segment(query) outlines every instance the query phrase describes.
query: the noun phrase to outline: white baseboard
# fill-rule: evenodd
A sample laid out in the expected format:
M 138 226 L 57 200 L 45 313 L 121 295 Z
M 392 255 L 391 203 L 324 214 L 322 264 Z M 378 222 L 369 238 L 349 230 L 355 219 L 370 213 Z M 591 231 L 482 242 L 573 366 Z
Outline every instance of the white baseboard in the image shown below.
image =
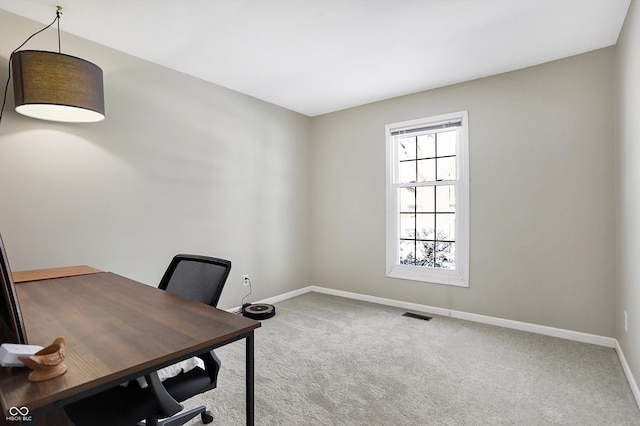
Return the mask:
M 253 303 L 263 303 L 272 304 L 280 302 L 312 291 L 310 286 L 305 288 L 299 289 L 279 295 L 258 301 Z
M 333 289 L 316 286 L 310 286 L 260 301 L 258 303 L 275 303 L 310 292 L 315 292 L 374 303 L 443 316 L 447 316 L 460 319 L 534 333 L 607 347 L 615 349 L 617 353 L 637 404 L 640 409 L 640 391 L 633 375 L 627 363 L 617 339 L 569 330 L 511 320 L 426 305 L 407 302 Z
M 263 303 L 272 304 L 276 303 L 307 293 L 311 291 L 311 287 L 306 287 L 301 289 L 296 290 L 272 297 L 254 302 L 252 303 Z M 229 312 L 234 313 L 241 313 L 241 306 L 232 308 L 226 310 Z
M 436 315 L 447 316 L 460 319 L 508 328 L 577 341 L 615 348 L 616 344 L 616 339 L 590 334 L 540 325 L 470 313 L 466 312 L 395 300 L 337 290 L 314 286 L 309 290 L 322 293 L 381 304 L 429 313 Z
M 401 308 L 443 316 L 451 317 L 470 321 L 492 325 L 572 340 L 616 349 L 617 340 L 613 338 L 546 326 L 500 318 L 437 307 L 356 293 L 316 286 L 309 286 L 285 294 L 262 300 L 256 303 L 275 303 L 310 292 L 315 292 Z
M 640 390 L 631 370 L 628 364 L 621 348 L 617 339 L 615 349 L 623 369 L 623 370 L 631 388 L 633 395 L 639 408 L 640 408 Z
M 616 343 L 616 339 L 608 337 L 596 335 L 574 331 L 529 323 L 488 316 L 452 310 L 450 316 L 456 318 L 487 324 L 529 332 L 555 337 L 612 348 L 615 348 Z
M 358 300 L 390 306 L 413 310 L 444 316 L 449 316 L 450 310 L 436 307 L 391 299 L 384 298 L 362 294 L 327 288 L 315 286 L 310 286 L 310 291 L 342 297 Z

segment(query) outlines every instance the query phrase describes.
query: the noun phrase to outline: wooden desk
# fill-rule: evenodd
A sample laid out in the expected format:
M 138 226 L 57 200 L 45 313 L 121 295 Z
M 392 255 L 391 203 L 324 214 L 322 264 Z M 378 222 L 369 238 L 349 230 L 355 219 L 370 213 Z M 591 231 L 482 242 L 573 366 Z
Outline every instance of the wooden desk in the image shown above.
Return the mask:
M 67 342 L 65 362 L 68 368 L 67 373 L 57 378 L 39 383 L 27 382 L 27 368 L 0 368 L 0 398 L 5 414 L 12 407 L 27 407 L 34 417 L 52 408 L 60 407 L 179 361 L 241 339 L 246 339 L 246 372 L 247 424 L 253 424 L 254 418 L 253 355 L 254 331 L 261 323 L 186 299 L 112 273 L 97 272 L 40 281 L 29 281 L 16 284 L 16 291 L 21 309 L 29 344 L 46 346 L 59 336 L 65 337 Z

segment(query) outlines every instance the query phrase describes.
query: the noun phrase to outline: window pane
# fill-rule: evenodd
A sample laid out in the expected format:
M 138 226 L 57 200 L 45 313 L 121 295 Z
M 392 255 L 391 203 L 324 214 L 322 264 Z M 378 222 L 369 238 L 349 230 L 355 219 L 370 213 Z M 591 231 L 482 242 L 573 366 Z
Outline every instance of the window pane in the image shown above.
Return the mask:
M 431 186 L 426 187 L 418 187 L 414 189 L 417 191 L 417 197 L 416 212 L 427 212 L 431 213 L 435 212 L 435 187 Z
M 448 269 L 452 270 L 455 269 L 455 243 L 443 242 L 436 242 L 435 245 L 436 252 L 435 253 L 435 267 L 439 268 Z
M 443 213 L 445 214 L 436 214 L 436 240 L 455 240 L 455 214 Z
M 412 187 L 405 187 L 399 188 L 400 200 L 400 212 L 416 212 L 416 199 L 415 195 L 418 188 Z
M 400 238 L 414 238 L 416 233 L 415 228 L 415 214 L 400 214 Z
M 399 171 L 398 169 L 399 174 L 398 178 L 400 183 L 410 183 L 416 181 L 416 168 L 417 164 L 416 161 L 405 161 L 399 163 Z
M 446 157 L 444 158 L 437 158 L 437 181 L 450 180 L 456 180 L 456 157 Z
M 451 130 L 453 131 L 442 132 L 437 134 L 437 153 L 438 157 L 452 155 L 456 155 L 456 136 L 457 130 Z
M 399 161 L 411 159 L 416 159 L 416 137 L 405 137 L 398 139 L 398 159 Z
M 415 264 L 415 245 L 414 241 L 400 241 L 400 247 L 399 245 L 400 253 L 400 260 L 399 258 L 401 264 L 411 264 L 411 265 Z
M 416 218 L 416 237 L 420 239 L 435 239 L 434 229 L 435 225 L 435 214 L 418 214 Z
M 435 159 L 429 159 L 425 160 L 417 160 L 418 166 L 418 182 L 424 182 L 435 181 Z
M 432 158 L 436 156 L 435 145 L 435 134 L 429 134 L 427 135 L 422 135 L 417 137 L 418 158 Z
M 443 185 L 436 187 L 436 212 L 455 212 L 455 185 Z
M 435 242 L 418 242 L 416 245 L 416 265 L 430 267 L 434 267 Z

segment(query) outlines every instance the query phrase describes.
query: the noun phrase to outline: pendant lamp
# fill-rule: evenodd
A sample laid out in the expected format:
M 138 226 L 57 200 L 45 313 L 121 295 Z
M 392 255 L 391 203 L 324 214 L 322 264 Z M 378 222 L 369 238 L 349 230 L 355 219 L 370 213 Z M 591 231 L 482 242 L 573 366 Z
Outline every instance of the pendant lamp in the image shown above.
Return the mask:
M 23 50 L 12 53 L 12 65 L 15 109 L 18 113 L 38 119 L 77 123 L 102 121 L 105 117 L 103 83 L 103 72 L 97 65 L 83 59 L 57 52 L 29 50 Z M 58 7 L 56 18 L 58 22 L 58 42 L 60 47 L 60 36 L 59 21 L 61 8 Z
M 92 63 L 76 57 L 55 52 L 26 50 L 16 52 L 13 57 L 12 64 L 15 110 L 19 113 L 30 117 L 48 120 L 66 122 L 95 122 L 103 120 L 105 116 L 102 71 L 99 67 Z

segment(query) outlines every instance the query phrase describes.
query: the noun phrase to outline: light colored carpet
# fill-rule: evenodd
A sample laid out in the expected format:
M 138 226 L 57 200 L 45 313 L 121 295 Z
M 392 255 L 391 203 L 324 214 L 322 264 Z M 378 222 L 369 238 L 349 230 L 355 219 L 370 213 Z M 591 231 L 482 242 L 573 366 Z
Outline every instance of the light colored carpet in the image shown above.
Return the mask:
M 640 414 L 614 349 L 438 316 L 429 322 L 401 316 L 406 310 L 315 293 L 309 293 L 277 304 L 277 315 L 263 322 L 255 337 L 255 353 L 256 425 L 506 425 L 640 425 Z M 190 407 L 205 403 L 216 417 L 212 425 L 229 426 L 244 424 L 244 343 L 238 342 L 216 350 L 223 364 L 217 389 L 194 398 L 184 405 Z M 201 424 L 199 418 L 189 424 Z

